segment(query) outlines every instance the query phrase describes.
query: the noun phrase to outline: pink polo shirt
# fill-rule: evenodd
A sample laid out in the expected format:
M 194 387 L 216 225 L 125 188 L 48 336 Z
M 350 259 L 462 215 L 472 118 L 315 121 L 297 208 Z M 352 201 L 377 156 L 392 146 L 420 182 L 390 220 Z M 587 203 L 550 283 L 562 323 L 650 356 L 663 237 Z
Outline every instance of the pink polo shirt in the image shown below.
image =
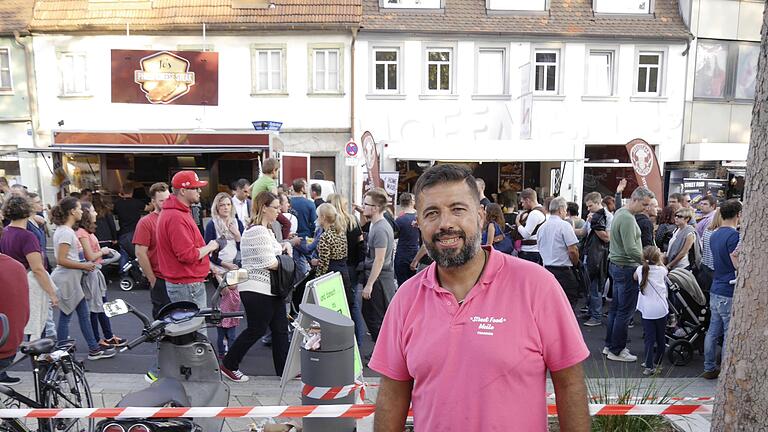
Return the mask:
M 482 276 L 460 307 L 453 295 L 438 285 L 434 263 L 400 287 L 388 308 L 369 367 L 393 380 L 406 381 L 413 380 L 412 404 L 416 431 L 547 431 L 547 419 L 545 387 L 547 370 L 556 371 L 570 367 L 586 359 L 589 353 L 572 310 L 562 289 L 554 277 L 541 266 L 490 249 L 490 255 Z

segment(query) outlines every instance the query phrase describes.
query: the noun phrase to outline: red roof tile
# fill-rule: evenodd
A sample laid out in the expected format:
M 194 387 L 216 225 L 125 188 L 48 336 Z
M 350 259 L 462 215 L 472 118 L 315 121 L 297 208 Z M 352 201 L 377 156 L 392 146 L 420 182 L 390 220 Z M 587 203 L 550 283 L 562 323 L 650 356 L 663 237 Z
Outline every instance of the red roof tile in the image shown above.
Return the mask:
M 33 13 L 34 0 L 0 0 L 0 34 L 10 34 L 14 31 L 26 32 Z

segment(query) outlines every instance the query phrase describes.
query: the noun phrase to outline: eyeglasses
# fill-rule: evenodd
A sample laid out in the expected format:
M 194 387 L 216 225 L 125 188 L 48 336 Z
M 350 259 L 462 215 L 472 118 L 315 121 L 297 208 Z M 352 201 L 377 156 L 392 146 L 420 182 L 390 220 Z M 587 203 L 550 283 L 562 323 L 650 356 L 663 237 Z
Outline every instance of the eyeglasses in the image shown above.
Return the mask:
M 280 209 L 280 208 L 279 204 L 278 206 L 267 206 L 270 208 L 278 210 Z
M 685 216 L 681 214 L 675 214 L 675 218 L 685 218 Z
M 375 204 L 367 203 L 364 202 L 363 205 L 367 207 L 378 207 Z

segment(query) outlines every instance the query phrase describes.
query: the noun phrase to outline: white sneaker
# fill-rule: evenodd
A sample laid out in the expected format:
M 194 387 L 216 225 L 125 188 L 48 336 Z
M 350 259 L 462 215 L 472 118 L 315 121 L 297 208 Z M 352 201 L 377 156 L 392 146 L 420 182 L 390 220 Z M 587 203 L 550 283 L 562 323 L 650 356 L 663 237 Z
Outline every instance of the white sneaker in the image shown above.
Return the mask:
M 629 352 L 627 348 L 624 348 L 619 355 L 616 355 L 611 352 L 610 351 L 607 355 L 608 360 L 624 362 L 634 362 L 637 360 L 637 356 L 633 355 Z
M 607 356 L 610 352 L 609 348 L 608 347 L 604 347 L 602 351 L 602 354 Z

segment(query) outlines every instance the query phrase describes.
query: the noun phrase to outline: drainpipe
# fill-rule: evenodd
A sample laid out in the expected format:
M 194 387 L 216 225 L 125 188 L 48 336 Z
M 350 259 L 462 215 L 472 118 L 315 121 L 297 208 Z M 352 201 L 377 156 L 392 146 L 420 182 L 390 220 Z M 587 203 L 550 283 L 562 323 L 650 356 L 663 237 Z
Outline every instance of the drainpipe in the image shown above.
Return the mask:
M 350 135 L 354 141 L 355 133 L 355 76 L 356 78 L 355 69 L 356 38 L 359 29 L 354 27 L 351 30 L 352 37 L 350 49 L 350 60 L 351 64 L 350 83 L 351 87 L 350 94 Z M 350 170 L 350 186 L 348 196 L 348 200 L 351 205 L 355 202 L 356 176 L 357 167 L 351 165 Z M 349 210 L 353 212 L 350 206 L 350 209 Z
M 39 117 L 36 87 L 36 78 L 34 64 L 34 59 L 31 38 L 22 38 L 18 31 L 14 31 L 15 42 L 24 49 L 25 55 L 25 63 L 27 78 L 28 104 L 32 128 L 32 135 L 33 147 L 38 148 L 38 139 L 37 135 L 39 128 Z M 42 199 L 44 199 L 42 185 L 39 173 L 36 177 L 36 187 Z M 37 156 L 35 153 L 35 168 L 37 171 Z M 46 156 L 42 155 L 43 159 Z

